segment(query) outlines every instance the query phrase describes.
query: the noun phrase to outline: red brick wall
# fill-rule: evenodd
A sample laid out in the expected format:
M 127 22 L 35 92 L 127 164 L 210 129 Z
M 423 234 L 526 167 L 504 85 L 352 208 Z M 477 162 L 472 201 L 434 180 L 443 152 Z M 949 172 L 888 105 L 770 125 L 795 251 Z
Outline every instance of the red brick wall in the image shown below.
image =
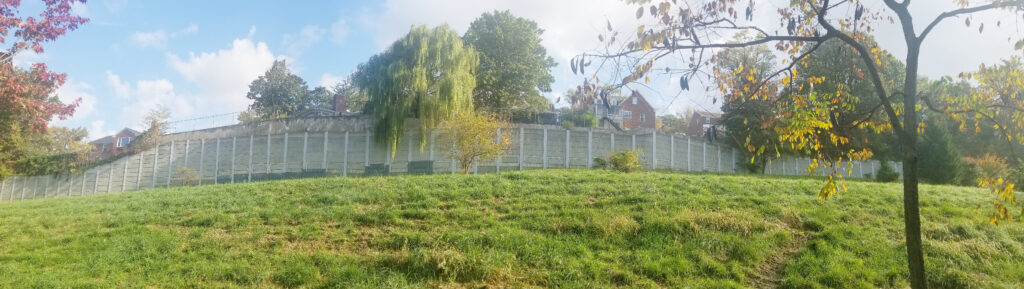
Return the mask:
M 631 114 L 629 118 L 623 118 L 623 128 L 628 129 L 636 129 L 641 128 L 652 129 L 656 129 L 656 118 L 654 108 L 638 93 L 634 91 L 631 96 L 627 98 L 620 104 L 623 111 L 629 111 Z M 634 99 L 636 100 L 636 104 L 634 104 Z

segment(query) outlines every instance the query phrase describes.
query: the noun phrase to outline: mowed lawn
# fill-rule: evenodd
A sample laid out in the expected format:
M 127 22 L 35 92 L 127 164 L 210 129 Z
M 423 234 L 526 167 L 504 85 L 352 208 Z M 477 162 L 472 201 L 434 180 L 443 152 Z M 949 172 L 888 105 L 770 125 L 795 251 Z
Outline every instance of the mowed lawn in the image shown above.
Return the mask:
M 184 287 L 339 288 L 900 288 L 907 287 L 900 185 L 850 181 L 849 190 L 826 202 L 816 199 L 822 180 L 648 172 L 627 174 L 601 170 L 548 170 L 465 176 L 450 175 L 312 179 L 165 189 L 95 196 L 38 200 L 0 204 L 0 288 L 180 288 Z M 986 223 L 992 195 L 980 189 L 922 185 L 923 226 L 929 278 L 934 288 L 1020 288 L 1024 282 L 1024 227 L 1012 221 L 996 226 Z

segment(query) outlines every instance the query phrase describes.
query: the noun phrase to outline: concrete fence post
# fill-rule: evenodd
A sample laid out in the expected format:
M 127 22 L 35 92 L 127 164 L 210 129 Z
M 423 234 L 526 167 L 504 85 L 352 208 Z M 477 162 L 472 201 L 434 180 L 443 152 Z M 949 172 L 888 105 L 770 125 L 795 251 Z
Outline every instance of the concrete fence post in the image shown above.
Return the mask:
M 121 181 L 121 192 L 124 192 L 126 187 L 126 180 L 128 168 L 128 165 L 129 161 L 127 160 L 125 160 L 123 168 L 123 171 Z
M 229 170 L 230 179 L 230 183 L 235 183 L 236 154 L 237 150 L 237 136 L 232 136 L 231 151 L 230 163 Z
M 8 195 L 8 199 L 9 203 L 14 201 L 14 196 L 16 192 L 18 181 L 17 183 L 18 179 L 16 175 L 11 177 L 11 182 L 12 184 L 10 193 Z
M 0 183 L 0 201 L 2 201 L 4 196 L 5 196 L 4 191 L 5 187 L 6 189 L 6 184 L 10 178 L 6 179 L 5 179 L 1 182 Z
M 325 172 L 325 177 L 328 167 L 328 155 L 329 139 L 329 135 L 328 131 L 324 131 L 323 138 L 323 145 L 322 162 L 321 167 Z
M 737 172 L 736 167 L 737 160 L 736 159 L 736 149 L 732 147 L 730 148 L 732 156 L 731 158 L 732 160 L 732 169 L 733 173 L 735 173 Z
M 657 167 L 657 133 L 656 131 L 652 133 L 652 143 L 651 164 L 651 169 L 656 171 Z
M 588 130 L 587 151 L 587 168 L 589 168 L 593 167 L 592 145 L 593 141 L 592 127 Z
M 495 166 L 496 172 L 500 172 L 503 155 L 503 153 L 501 153 L 495 161 Z M 497 128 L 496 140 L 499 145 L 502 141 L 502 136 L 501 131 L 502 133 L 502 128 Z
M 707 167 L 706 160 L 706 142 L 702 141 L 701 140 L 702 152 L 702 162 L 701 171 L 706 171 Z
M 79 196 L 84 196 L 85 194 L 85 189 L 87 180 L 87 175 L 88 171 L 86 171 L 82 173 L 82 181 L 80 187 L 80 192 Z
M 173 171 L 174 149 L 174 141 L 172 140 L 170 144 L 170 147 L 168 155 L 168 167 L 167 165 L 168 170 L 166 184 L 167 187 L 170 187 Z
M 301 160 L 301 170 L 306 170 L 308 167 L 308 161 L 307 163 L 308 155 L 308 138 L 309 134 L 307 130 L 303 135 L 302 157 Z
M 343 176 L 347 176 L 348 159 L 349 153 L 349 133 L 350 132 L 346 131 L 344 136 L 343 153 Z
M 721 172 L 721 166 L 722 152 L 721 145 L 717 145 L 715 146 L 716 150 L 716 155 L 717 167 L 716 172 Z
M 112 182 L 113 170 L 113 163 L 111 163 L 107 165 L 108 171 L 108 180 L 105 193 L 110 193 L 111 191 Z
M 408 171 L 408 163 L 412 161 L 413 143 L 413 135 L 410 130 L 407 145 L 407 173 Z
M 249 152 L 248 153 L 247 174 L 247 182 L 252 182 L 253 164 L 253 153 L 254 139 L 254 135 L 250 135 L 250 140 L 248 148 Z
M 157 183 L 158 168 L 159 154 L 160 147 L 158 144 L 155 149 L 153 166 L 152 175 L 151 188 L 155 188 Z
M 519 152 L 518 166 L 519 170 L 523 170 L 524 168 L 524 128 L 520 126 L 519 130 L 518 143 Z
M 7 188 L 7 179 L 11 178 L 9 177 L 3 179 L 3 182 L 0 182 L 0 201 L 2 201 L 5 199 L 2 197 L 7 196 L 3 194 L 5 188 L 6 190 Z
M 184 162 L 182 166 L 187 169 L 189 165 L 189 159 L 190 145 L 190 141 L 191 140 L 187 139 L 186 140 L 184 155 Z
M 139 159 L 137 171 L 136 186 L 136 190 L 140 190 L 141 188 L 141 180 L 142 176 L 143 166 L 145 156 L 145 152 L 143 151 L 138 154 Z
M 22 180 L 22 189 L 20 199 L 22 202 L 25 198 L 26 193 L 27 195 L 27 180 Z
M 615 135 L 614 131 L 610 133 L 610 149 L 609 153 L 614 153 L 615 151 Z
M 33 195 L 32 197 L 33 199 L 37 198 L 38 194 L 38 182 L 39 178 L 38 177 L 34 177 L 33 188 Z
M 268 131 L 266 142 L 266 150 L 265 155 L 266 153 L 265 162 L 266 160 L 264 179 L 268 179 L 271 172 L 271 140 L 272 136 L 269 131 L 269 128 Z
M 631 135 L 631 150 L 636 150 L 636 135 L 635 133 Z
M 370 162 L 369 158 L 370 158 L 371 151 L 370 153 L 370 147 L 371 135 L 369 131 L 367 131 L 366 134 L 364 152 L 364 164 L 365 166 L 369 166 Z
M 571 131 L 566 129 L 565 134 L 565 167 L 566 169 L 570 168 L 570 161 L 571 157 L 570 148 L 570 139 Z
M 548 159 L 547 161 L 548 141 L 548 132 L 547 128 L 543 128 L 543 136 L 542 163 L 542 167 L 543 169 L 547 169 L 547 165 Z
M 198 185 L 202 185 L 204 176 L 205 176 L 204 172 L 205 156 L 205 139 L 201 139 L 200 159 L 199 162 L 199 178 Z
M 436 136 L 434 131 L 430 131 L 429 134 L 429 155 L 428 157 L 430 161 L 434 161 L 435 159 L 435 138 Z
M 691 149 L 691 137 L 687 135 L 686 142 L 686 147 L 687 145 L 686 154 L 687 154 L 686 161 L 686 169 L 687 171 L 691 171 L 691 163 L 692 161 L 691 156 L 692 158 Z
M 67 176 L 68 188 L 66 195 L 66 197 L 70 197 L 71 195 L 72 187 L 73 183 L 73 179 L 71 176 Z
M 675 134 L 670 134 L 670 160 L 669 169 L 671 170 L 675 170 Z
M 283 154 L 282 159 L 283 157 L 282 166 L 282 175 L 286 174 L 287 172 L 287 162 L 289 137 L 289 133 L 285 131 L 284 135 L 283 150 L 282 149 Z

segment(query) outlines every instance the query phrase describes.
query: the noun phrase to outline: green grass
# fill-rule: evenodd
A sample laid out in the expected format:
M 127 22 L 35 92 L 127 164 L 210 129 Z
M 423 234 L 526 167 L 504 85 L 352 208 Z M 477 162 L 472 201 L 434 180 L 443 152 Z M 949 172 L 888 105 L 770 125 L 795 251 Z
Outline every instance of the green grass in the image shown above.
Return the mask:
M 826 202 L 817 201 L 820 179 L 791 179 L 650 172 L 627 174 L 596 170 L 550 170 L 467 176 L 452 175 L 314 179 L 152 190 L 120 194 L 40 200 L 0 204 L 0 287 L 17 288 L 279 287 L 286 288 L 516 288 L 539 287 L 582 288 L 626 287 L 631 288 L 900 288 L 907 287 L 900 185 L 850 182 L 850 190 Z M 934 288 L 1019 288 L 1024 282 L 1024 229 L 1019 222 L 987 225 L 987 208 L 975 208 L 992 200 L 986 191 L 960 187 L 922 186 L 923 226 L 929 278 Z

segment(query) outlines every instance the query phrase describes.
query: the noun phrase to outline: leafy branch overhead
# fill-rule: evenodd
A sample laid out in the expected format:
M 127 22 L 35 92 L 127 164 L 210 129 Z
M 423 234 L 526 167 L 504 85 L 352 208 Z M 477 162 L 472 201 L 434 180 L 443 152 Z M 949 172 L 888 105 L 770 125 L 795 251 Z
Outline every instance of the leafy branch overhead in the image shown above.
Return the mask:
M 920 114 L 924 107 L 918 87 L 919 55 L 925 40 L 940 24 L 953 18 L 964 19 L 965 27 L 977 27 L 978 33 L 985 33 L 984 23 L 971 23 L 972 15 L 980 11 L 1000 10 L 1018 17 L 1024 16 L 1024 0 L 955 1 L 956 8 L 916 24 L 909 6 L 929 4 L 918 1 L 883 0 L 883 5 L 867 6 L 856 0 L 794 0 L 788 4 L 760 5 L 751 0 L 626 0 L 636 11 L 636 29 L 621 34 L 610 25 L 597 39 L 604 43 L 604 51 L 580 54 L 572 61 L 573 72 L 585 75 L 599 88 L 601 78 L 620 79 L 615 88 L 637 82 L 649 82 L 652 74 L 661 73 L 681 78 L 680 87 L 685 90 L 695 78 L 716 78 L 722 98 L 733 104 L 754 101 L 765 102 L 776 110 L 757 120 L 778 132 L 773 145 L 813 156 L 817 161 L 807 168 L 824 167 L 830 170 L 820 193 L 824 199 L 846 189 L 842 178 L 851 161 L 867 159 L 873 155 L 870 147 L 857 146 L 859 131 L 893 134 L 899 140 L 903 161 L 904 205 L 910 282 L 913 288 L 926 288 L 921 236 L 918 197 L 918 136 L 924 127 Z M 948 113 L 962 112 L 973 117 L 967 123 L 977 120 L 1002 127 L 1024 127 L 1024 123 L 1014 122 L 1014 111 L 1024 111 L 1024 104 L 1016 102 L 1016 91 L 1004 85 L 993 94 L 958 98 L 962 103 L 950 101 Z M 748 66 L 714 71 L 721 57 L 731 50 L 767 45 L 780 57 L 778 65 L 767 71 Z M 897 24 L 902 31 L 906 49 L 901 69 L 884 48 L 874 43 L 872 36 L 882 24 Z M 820 52 L 825 47 L 848 50 L 851 61 L 837 60 L 825 73 L 805 72 L 809 57 Z M 757 143 L 751 143 L 753 153 L 763 154 L 769 151 Z M 1008 83 L 1022 82 L 1019 73 L 1005 76 Z M 863 89 L 851 89 L 847 85 L 856 82 L 864 83 Z M 1024 40 L 1015 38 L 1017 51 L 1024 48 Z M 1005 136 L 1020 143 L 1022 138 L 1011 133 Z M 981 86 L 992 86 L 992 82 L 978 81 Z M 1004 115 L 1008 121 L 998 121 L 997 115 Z M 762 7 L 771 7 L 772 11 L 758 11 Z M 986 105 L 993 98 L 1002 101 Z M 983 68 L 978 74 L 991 73 Z M 704 86 L 710 94 L 712 86 Z

